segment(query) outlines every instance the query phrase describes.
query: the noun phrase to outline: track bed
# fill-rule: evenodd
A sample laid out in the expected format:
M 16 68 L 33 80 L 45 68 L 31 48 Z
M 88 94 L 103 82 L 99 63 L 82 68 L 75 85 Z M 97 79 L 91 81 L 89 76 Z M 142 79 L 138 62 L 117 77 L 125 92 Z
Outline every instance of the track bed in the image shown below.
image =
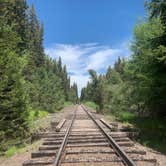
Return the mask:
M 59 132 L 55 131 L 51 132 L 41 133 L 41 136 L 44 140 L 43 145 L 39 147 L 39 151 L 32 153 L 32 159 L 24 162 L 23 166 L 51 165 L 58 166 L 58 165 L 65 166 L 111 166 L 135 165 L 142 166 L 151 166 L 156 165 L 156 160 L 152 158 L 146 157 L 146 152 L 138 149 L 134 146 L 134 142 L 130 140 L 125 132 L 112 132 L 109 127 L 104 124 L 101 120 L 97 118 L 91 113 L 82 105 L 77 105 L 75 109 L 72 114 L 67 117 Z

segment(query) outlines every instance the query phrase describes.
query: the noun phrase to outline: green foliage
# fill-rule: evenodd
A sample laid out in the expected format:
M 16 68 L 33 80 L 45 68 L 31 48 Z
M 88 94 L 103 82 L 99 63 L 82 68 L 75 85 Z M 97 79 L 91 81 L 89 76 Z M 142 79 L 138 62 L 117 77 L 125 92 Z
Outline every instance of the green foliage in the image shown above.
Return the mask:
M 98 105 L 97 105 L 93 102 L 88 101 L 83 103 L 85 104 L 85 105 L 95 110 L 98 110 Z
M 6 157 L 10 157 L 14 155 L 16 153 L 17 149 L 15 146 L 13 146 L 9 148 L 5 153 Z
M 166 133 L 166 128 L 165 123 L 166 125 L 166 120 L 161 118 L 143 117 L 141 117 L 133 113 L 127 111 L 123 112 L 125 111 L 114 114 L 113 114 L 117 119 L 126 124 L 130 124 L 139 129 L 140 133 L 138 138 L 136 140 L 145 146 L 152 148 L 165 154 L 166 154 L 166 139 L 165 141 Z
M 29 132 L 29 137 L 35 132 L 36 132 L 42 128 L 44 127 L 44 129 L 47 125 L 44 119 L 46 119 L 48 114 L 48 111 L 44 110 L 35 109 L 31 108 L 29 108 L 28 113 L 29 113 L 28 115 L 28 119 L 27 121 L 30 129 Z M 23 142 L 25 142 L 24 140 Z
M 141 130 L 141 132 L 139 141 L 148 146 L 161 151 L 165 153 L 166 145 L 165 139 L 166 133 L 165 123 L 166 109 L 166 40 L 166 0 L 151 0 L 146 4 L 149 14 L 149 18 L 143 22 L 137 24 L 134 29 L 134 39 L 131 45 L 132 55 L 128 61 L 120 58 L 115 63 L 114 68 L 109 67 L 105 75 L 97 76 L 96 71 L 90 70 L 91 81 L 87 85 L 87 87 L 83 88 L 81 94 L 81 101 L 92 101 L 99 105 L 99 108 L 104 110 L 106 113 L 111 112 L 120 120 L 126 123 L 131 123 Z
M 70 106 L 74 104 L 73 103 L 69 101 L 65 101 L 67 102 L 64 102 L 64 107 Z
M 75 82 L 71 87 L 68 93 L 68 100 L 71 101 L 71 102 L 76 104 L 78 101 L 78 90 L 77 85 Z
M 45 117 L 49 114 L 48 113 L 47 111 L 39 110 L 30 109 L 29 111 L 28 120 L 30 122 L 34 122 L 36 119 Z
M 106 73 L 106 77 L 108 84 L 117 84 L 122 83 L 122 79 L 119 72 L 115 71 L 118 69 L 115 69 L 115 70 L 110 67 L 109 67 Z M 123 70 L 122 68 L 121 70 Z M 116 65 L 116 62 L 115 63 Z
M 51 59 L 45 55 L 43 45 L 43 39 L 44 27 L 37 17 L 34 6 L 29 8 L 25 0 L 1 0 L 0 5 L 0 145 L 1 143 L 0 150 L 5 150 L 10 146 L 18 142 L 28 136 L 30 132 L 31 123 L 37 119 L 47 115 L 46 111 L 39 111 L 44 109 L 48 112 L 53 112 L 62 108 L 64 102 L 70 99 L 73 103 L 78 101 L 77 90 L 77 85 L 75 84 L 70 87 L 70 79 L 68 76 L 66 66 L 63 66 L 60 57 L 57 61 Z M 15 150 L 12 147 L 7 153 L 11 154 Z
M 148 118 L 138 118 L 133 120 L 133 125 L 134 123 L 136 127 L 139 128 L 141 132 L 138 141 L 142 144 L 148 147 L 150 147 L 165 154 L 166 154 L 166 139 L 165 141 L 166 133 L 166 129 L 165 125 L 166 123 L 165 119 L 157 118 L 150 118 L 146 117 Z
M 133 55 L 133 59 L 129 62 L 128 67 L 133 69 L 131 70 L 132 74 L 130 78 L 132 85 L 133 91 L 135 92 L 135 96 L 138 96 L 137 99 L 140 98 L 139 99 L 138 103 L 142 103 L 144 108 L 142 109 L 146 110 L 150 110 L 148 111 L 152 113 L 150 114 L 160 115 L 164 113 L 165 111 L 166 106 L 164 100 L 165 102 L 166 86 L 166 76 L 165 72 L 166 66 L 164 62 L 165 56 L 165 46 L 156 46 L 158 45 L 155 39 L 163 34 L 163 28 L 161 23 L 159 19 L 154 19 L 144 23 L 140 24 L 136 26 L 135 31 L 135 41 L 132 46 L 132 49 L 134 53 Z M 142 96 L 141 99 L 139 96 Z M 137 92 L 136 90 L 137 87 Z
M 14 155 L 21 154 L 26 152 L 30 150 L 28 149 L 36 149 L 41 143 L 41 141 L 36 141 L 30 144 L 25 144 L 18 146 L 12 146 L 6 151 L 5 152 L 5 157 L 12 157 Z
M 5 23 L 5 18 L 1 16 L 0 23 L 0 32 L 1 36 L 0 41 L 0 72 L 0 107 L 0 140 L 3 141 L 6 139 L 20 137 L 24 137 L 26 134 L 27 127 L 26 122 L 27 108 L 26 97 L 27 97 L 25 93 L 23 88 L 25 84 L 25 82 L 22 77 L 22 73 L 24 61 L 22 57 L 20 57 L 17 53 L 17 46 L 19 39 L 18 35 L 14 32 L 13 33 L 12 28 Z
M 120 58 L 121 57 L 118 57 L 118 61 L 116 63 L 115 61 L 114 67 L 115 71 L 121 74 L 125 73 L 124 72 L 124 70 L 125 60 Z
M 50 112 L 52 112 L 56 109 L 60 109 L 63 104 L 64 100 L 63 90 L 61 85 L 61 81 L 53 72 L 49 71 L 48 72 L 43 68 L 39 68 L 35 74 L 35 79 L 33 83 L 34 87 L 32 91 L 31 92 L 32 97 L 31 99 L 32 105 L 36 108 L 38 108 L 46 110 Z
M 133 120 L 131 119 L 136 118 L 136 114 L 128 111 L 121 111 L 120 113 L 119 111 L 117 115 L 120 120 L 120 121 L 125 122 L 130 122 L 130 120 Z
M 89 70 L 89 73 L 91 77 L 89 78 L 91 78 L 91 82 L 88 82 L 87 87 L 83 89 L 82 88 L 81 96 L 80 100 L 83 101 L 91 101 L 97 104 L 99 107 L 97 111 L 100 112 L 102 112 L 104 108 L 104 106 L 108 99 L 108 94 L 106 88 L 105 90 L 106 80 L 104 78 L 105 76 L 100 75 L 98 76 L 96 72 L 93 70 Z
M 26 13 L 27 7 L 26 1 L 25 0 L 19 1 L 21 0 L 12 0 L 14 1 L 8 0 L 1 0 L 2 8 L 0 10 L 1 10 L 3 14 L 2 14 L 5 18 L 5 20 L 6 24 L 12 28 L 12 31 L 16 32 L 18 36 L 19 36 L 21 40 L 18 41 L 17 53 L 21 54 L 24 53 L 24 52 L 28 45 L 28 32 L 27 28 L 28 24 L 28 18 Z
M 31 56 L 33 65 L 37 66 L 35 67 L 39 67 L 43 65 L 44 65 L 45 58 L 43 46 L 43 33 L 44 29 L 43 24 L 40 24 L 38 19 L 36 15 L 34 6 L 32 5 L 31 9 L 30 7 L 28 18 L 29 16 L 29 43 L 30 51 L 29 49 Z
M 100 75 L 98 76 L 95 71 L 91 70 L 90 71 L 91 78 L 91 82 L 88 83 L 86 88 L 82 89 L 81 96 L 81 101 L 91 101 L 95 103 L 99 106 L 98 111 L 101 112 L 110 109 L 110 105 L 109 102 L 112 102 L 113 108 L 119 102 L 118 95 L 115 94 L 120 91 L 118 89 L 118 88 L 121 89 L 122 81 L 120 74 L 121 73 L 119 73 L 110 67 L 109 67 L 107 71 L 106 75 Z M 121 65 L 120 63 L 119 65 Z
M 82 89 L 81 98 L 82 101 L 92 101 L 99 105 L 99 109 L 102 110 L 115 112 L 128 111 L 136 112 L 140 115 L 156 116 L 160 116 L 162 117 L 166 115 L 165 111 L 166 109 L 166 63 L 166 18 L 166 2 L 163 0 L 153 0 L 147 4 L 147 8 L 151 16 L 144 22 L 139 23 L 135 26 L 134 33 L 134 39 L 131 45 L 132 54 L 130 59 L 126 62 L 124 59 L 118 58 L 117 63 L 116 61 L 113 68 L 109 67 L 105 75 L 96 76 L 98 75 L 94 70 L 90 70 L 89 72 L 91 80 L 87 85 L 87 87 Z

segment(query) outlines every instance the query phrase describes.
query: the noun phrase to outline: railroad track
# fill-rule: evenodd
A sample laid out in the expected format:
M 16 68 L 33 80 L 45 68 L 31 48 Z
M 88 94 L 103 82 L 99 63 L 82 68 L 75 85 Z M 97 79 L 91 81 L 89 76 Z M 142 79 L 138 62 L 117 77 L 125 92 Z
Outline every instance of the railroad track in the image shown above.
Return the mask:
M 35 152 L 31 154 L 32 159 L 24 162 L 22 166 L 37 166 L 41 165 L 58 166 L 104 166 L 111 166 L 109 165 L 118 166 L 124 166 L 122 165 L 134 166 L 138 165 L 143 166 L 149 166 L 156 165 L 156 160 L 152 158 L 147 157 L 145 151 L 137 149 L 134 144 L 127 136 L 126 132 L 111 132 L 109 124 L 97 118 L 89 111 L 82 105 L 77 105 L 75 109 L 72 114 L 68 116 L 66 121 L 62 121 L 65 123 L 61 123 L 60 130 L 61 131 L 55 132 L 42 133 L 41 136 L 44 138 L 43 145 L 40 147 L 38 152 Z

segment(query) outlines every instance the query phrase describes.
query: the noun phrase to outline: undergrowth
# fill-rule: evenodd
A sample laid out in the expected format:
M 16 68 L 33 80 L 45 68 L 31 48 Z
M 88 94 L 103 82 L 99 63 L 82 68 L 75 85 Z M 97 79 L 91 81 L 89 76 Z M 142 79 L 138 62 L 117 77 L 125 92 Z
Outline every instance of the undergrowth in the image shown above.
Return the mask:
M 98 105 L 93 102 L 88 101 L 83 103 L 83 104 L 87 106 L 88 107 L 89 107 L 94 110 L 97 110 L 98 109 Z
M 116 113 L 110 114 L 116 117 L 119 121 L 126 124 L 126 123 L 131 124 L 140 130 L 140 134 L 137 140 L 139 142 L 143 145 L 151 148 L 158 151 L 163 153 L 166 154 L 166 120 L 165 118 L 151 117 L 141 117 L 135 114 L 135 113 L 125 111 L 123 112 Z

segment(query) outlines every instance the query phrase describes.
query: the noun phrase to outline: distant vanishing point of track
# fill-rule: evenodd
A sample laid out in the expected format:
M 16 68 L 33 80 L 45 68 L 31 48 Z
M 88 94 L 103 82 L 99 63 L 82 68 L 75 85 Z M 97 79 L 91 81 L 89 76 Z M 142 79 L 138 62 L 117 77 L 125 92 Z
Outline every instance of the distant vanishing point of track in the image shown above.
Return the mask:
M 68 115 L 67 120 L 63 120 L 58 126 L 56 131 L 51 132 L 41 133 L 41 137 L 44 137 L 43 145 L 40 147 L 38 152 L 35 152 L 31 154 L 32 159 L 24 162 L 22 166 L 45 166 L 43 165 L 52 166 L 113 166 L 121 166 L 125 165 L 132 166 L 151 166 L 156 165 L 156 160 L 152 158 L 148 158 L 145 151 L 138 149 L 134 147 L 134 143 L 127 137 L 127 133 L 119 132 L 112 132 L 109 124 L 104 121 L 97 118 L 94 114 L 89 111 L 82 105 L 76 105 L 74 110 L 72 114 Z

